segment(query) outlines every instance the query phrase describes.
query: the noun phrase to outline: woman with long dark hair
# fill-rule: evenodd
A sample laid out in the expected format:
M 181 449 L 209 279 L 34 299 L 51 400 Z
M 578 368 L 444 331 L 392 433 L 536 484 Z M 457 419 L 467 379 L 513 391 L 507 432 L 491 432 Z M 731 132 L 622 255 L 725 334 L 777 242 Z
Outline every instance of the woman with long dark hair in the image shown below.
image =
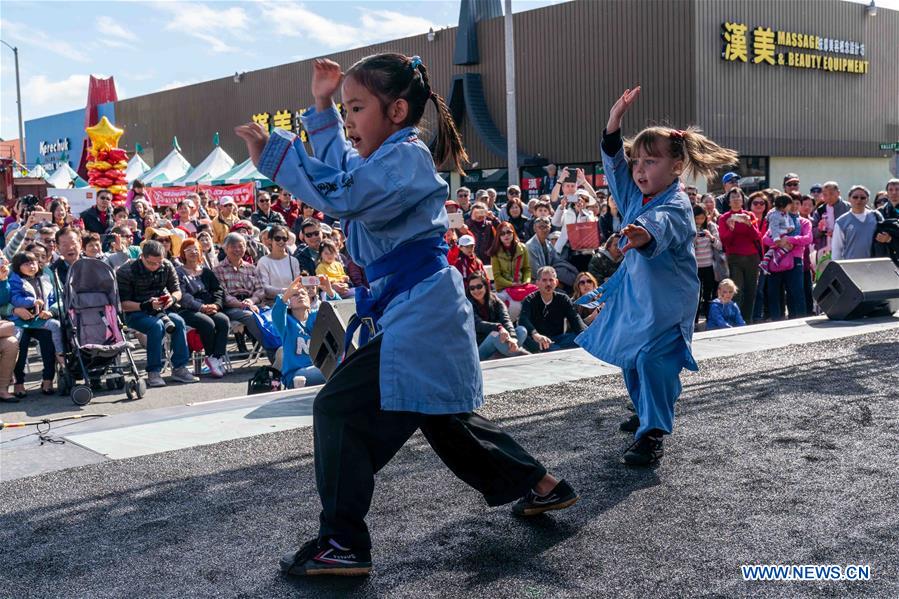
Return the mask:
M 521 303 L 528 294 L 536 290 L 536 286 L 531 283 L 532 276 L 531 272 L 529 252 L 525 244 L 519 241 L 515 229 L 511 223 L 502 221 L 497 228 L 497 233 L 489 251 L 493 273 L 493 277 L 498 297 L 507 303 L 512 320 L 517 320 L 521 310 Z
M 513 356 L 530 354 L 522 347 L 527 338 L 527 330 L 522 326 L 514 327 L 505 304 L 490 290 L 490 283 L 484 272 L 476 272 L 468 278 L 466 285 L 467 296 L 472 305 L 474 313 L 474 323 L 478 346 L 479 357 L 481 361 L 486 360 L 496 353 L 506 356 Z

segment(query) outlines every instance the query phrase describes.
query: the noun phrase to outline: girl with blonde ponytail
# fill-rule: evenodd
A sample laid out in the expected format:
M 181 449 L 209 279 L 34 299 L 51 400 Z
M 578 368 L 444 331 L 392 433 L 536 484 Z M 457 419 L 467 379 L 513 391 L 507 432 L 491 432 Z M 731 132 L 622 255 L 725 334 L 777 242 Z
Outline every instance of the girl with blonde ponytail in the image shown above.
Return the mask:
M 434 167 L 450 161 L 460 173 L 467 157 L 462 141 L 443 99 L 431 87 L 427 70 L 419 58 L 390 53 L 366 57 L 343 73 L 335 61 L 316 60 L 311 88 L 316 103 L 301 116 L 316 156 L 310 156 L 296 135 L 276 128 L 271 134 L 254 122 L 237 128 L 259 170 L 314 208 L 341 220 L 347 233 L 346 246 L 354 262 L 364 267 L 371 288 L 356 287 L 356 313 L 343 344 L 348 349 L 357 325 L 361 347 L 345 357 L 313 401 L 316 482 L 322 504 L 317 537 L 281 558 L 281 570 L 292 575 L 365 575 L 371 571 L 371 541 L 365 521 L 374 489 L 374 476 L 418 428 L 454 473 L 483 494 L 488 505 L 499 505 L 519 499 L 512 510 L 525 517 L 570 506 L 579 498 L 567 483 L 556 478 L 497 426 L 474 413 L 484 400 L 471 303 L 466 298 L 460 271 L 448 265 L 443 237 L 450 224 L 444 206 L 449 189 Z M 417 130 L 428 101 L 437 106 L 438 124 L 434 157 Z M 340 87 L 346 119 L 337 111 L 332 98 Z
M 700 289 L 693 243 L 697 231 L 689 198 L 681 189 L 680 175 L 710 176 L 720 167 L 735 163 L 738 153 L 715 144 L 694 127 L 683 130 L 661 127 L 648 127 L 629 140 L 623 142 L 620 130 L 622 117 L 640 95 L 640 86 L 625 91 L 612 108 L 601 145 L 603 164 L 610 190 L 622 215 L 621 248 L 625 257 L 616 273 L 596 291 L 577 302 L 601 309 L 589 328 L 576 339 L 579 345 L 601 360 L 620 366 L 636 414 L 621 424 L 622 430 L 634 433 L 635 440 L 626 450 L 622 460 L 630 465 L 647 466 L 656 463 L 663 455 L 663 436 L 673 431 L 674 405 L 681 391 L 679 376 L 681 369 L 698 370 L 690 349 Z

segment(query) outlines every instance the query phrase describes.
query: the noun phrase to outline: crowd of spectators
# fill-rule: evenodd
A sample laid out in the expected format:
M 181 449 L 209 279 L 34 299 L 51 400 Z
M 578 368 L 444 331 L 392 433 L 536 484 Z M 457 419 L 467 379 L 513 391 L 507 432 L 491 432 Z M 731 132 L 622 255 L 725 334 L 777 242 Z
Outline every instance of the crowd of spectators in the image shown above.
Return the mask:
M 152 207 L 136 181 L 125 206 L 113 207 L 110 193 L 100 190 L 93 205 L 75 216 L 64 198 L 21 197 L 5 214 L 0 236 L 0 382 L 0 401 L 15 401 L 25 394 L 24 371 L 30 340 L 38 342 L 43 363 L 41 392 L 52 393 L 56 366 L 64 363 L 64 325 L 61 321 L 61 295 L 70 265 L 81 259 L 103 260 L 115 270 L 126 323 L 146 347 L 148 385 L 165 386 L 162 371 L 166 358 L 172 365 L 171 381 L 186 383 L 198 380 L 189 370 L 189 331 L 194 331 L 202 346 L 209 377 L 223 377 L 229 338 L 234 333 L 240 350 L 249 351 L 246 344 L 264 345 L 259 315 L 275 307 L 272 324 L 294 344 L 285 351 L 264 350 L 272 362 L 297 371 L 299 384 L 322 380 L 308 357 L 308 337 L 319 303 L 354 297 L 354 288 L 367 285 L 364 270 L 347 255 L 342 224 L 284 192 L 259 191 L 254 206 L 239 206 L 231 196 L 214 199 L 204 192 L 192 193 L 174 206 Z M 590 184 L 582 170 L 549 168 L 541 182 L 544 195 L 525 203 L 519 186 L 510 185 L 500 206 L 496 190 L 459 188 L 446 204 L 450 225 L 446 235 L 449 262 L 461 273 L 474 314 L 474 326 L 481 359 L 573 348 L 575 337 L 596 318 L 596 310 L 574 304 L 578 298 L 604 284 L 617 270 L 623 258 L 619 232 L 624 223 L 613 198 Z M 899 179 L 892 179 L 874 197 L 863 185 L 852 186 L 845 200 L 836 181 L 810 185 L 803 195 L 797 174 L 786 175 L 781 188 L 744 193 L 735 172 L 722 177 L 724 192 L 716 197 L 686 185 L 696 224 L 695 250 L 701 291 L 696 319 L 710 329 L 813 314 L 812 288 L 816 276 L 830 259 L 899 256 Z

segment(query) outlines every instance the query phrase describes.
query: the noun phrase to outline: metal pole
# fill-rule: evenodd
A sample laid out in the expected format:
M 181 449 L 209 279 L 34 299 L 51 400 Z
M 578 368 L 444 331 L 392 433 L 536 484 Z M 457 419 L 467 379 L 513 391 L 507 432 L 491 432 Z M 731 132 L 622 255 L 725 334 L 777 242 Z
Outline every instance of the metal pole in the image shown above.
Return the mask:
M 506 85 L 507 131 L 508 173 L 508 185 L 519 185 L 519 178 L 517 152 L 517 124 L 515 78 L 515 64 L 512 11 L 511 0 L 505 0 L 504 14 L 505 36 L 505 63 Z
M 4 41 L 0 40 L 0 43 L 2 43 L 11 49 L 14 54 L 16 78 L 17 103 L 18 113 L 19 135 L 19 143 L 20 147 L 19 156 L 19 162 L 24 166 L 26 163 L 26 157 L 24 136 L 23 129 L 22 110 L 20 86 L 20 79 L 18 57 L 18 49 Z

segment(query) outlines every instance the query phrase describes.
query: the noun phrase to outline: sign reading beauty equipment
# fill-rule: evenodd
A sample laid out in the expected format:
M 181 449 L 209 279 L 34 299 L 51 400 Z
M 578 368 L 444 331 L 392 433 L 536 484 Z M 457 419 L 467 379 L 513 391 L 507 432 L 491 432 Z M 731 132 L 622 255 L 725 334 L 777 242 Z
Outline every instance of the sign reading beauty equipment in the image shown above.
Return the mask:
M 726 22 L 721 25 L 721 36 L 724 42 L 721 54 L 722 59 L 726 61 L 783 66 L 845 73 L 866 74 L 869 68 L 869 61 L 865 59 L 865 44 L 852 41 L 832 39 L 809 34 L 773 30 L 769 28 L 757 27 L 751 31 L 745 23 Z M 751 50 L 752 54 L 751 59 L 749 37 L 750 33 L 752 38 Z M 826 54 L 810 53 L 802 50 L 817 52 Z

